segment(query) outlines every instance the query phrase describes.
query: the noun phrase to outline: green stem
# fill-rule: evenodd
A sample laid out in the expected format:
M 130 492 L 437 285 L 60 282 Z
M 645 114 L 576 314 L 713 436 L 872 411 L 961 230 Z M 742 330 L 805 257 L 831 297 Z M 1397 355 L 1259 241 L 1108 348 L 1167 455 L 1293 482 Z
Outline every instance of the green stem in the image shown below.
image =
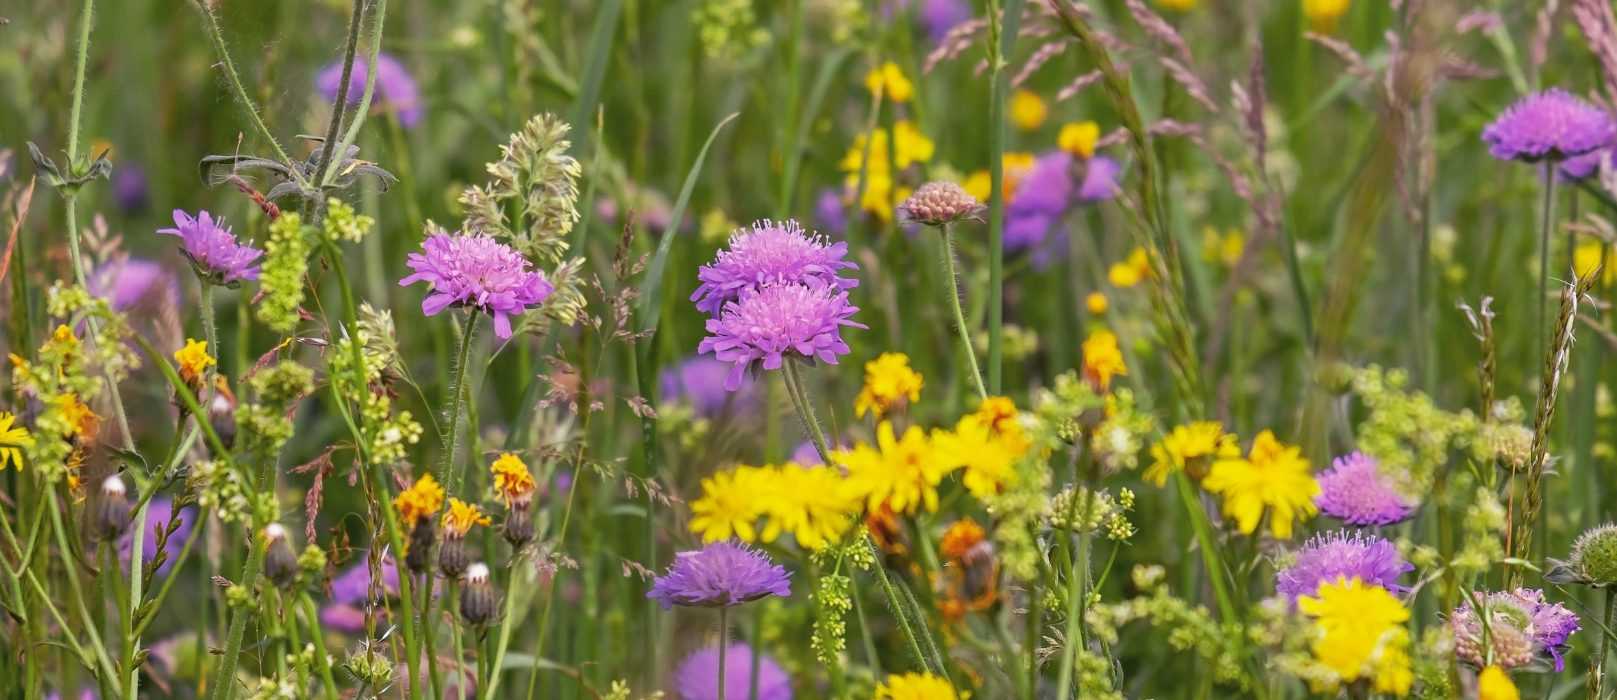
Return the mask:
M 435 650 L 434 620 L 432 616 L 432 593 L 435 586 L 436 578 L 430 565 L 423 575 L 424 580 L 421 609 L 421 636 L 423 640 L 426 661 L 433 697 L 438 698 L 444 697 L 441 671 L 438 666 Z
M 314 182 L 322 188 L 326 183 L 326 176 L 332 163 L 336 138 L 348 104 L 348 97 L 361 22 L 366 2 L 362 0 L 352 0 L 351 16 L 345 45 L 339 83 L 325 137 L 322 141 Z M 375 73 L 373 69 L 367 75 L 367 93 L 375 79 Z M 343 157 L 338 152 L 337 157 Z
M 1603 697 L 1604 671 L 1608 657 L 1612 627 L 1614 618 L 1614 602 L 1617 602 L 1617 588 L 1607 587 L 1605 591 L 1603 615 L 1604 623 L 1598 655 L 1591 664 L 1588 673 L 1588 697 L 1592 700 L 1599 700 Z
M 940 226 L 942 234 L 942 248 L 940 256 L 948 287 L 946 295 L 949 301 L 956 331 L 969 366 L 970 376 L 980 399 L 986 399 L 988 395 L 972 343 L 960 300 L 959 278 L 956 269 L 952 228 L 950 224 L 946 223 Z
M 64 564 L 63 568 L 68 578 L 70 593 L 76 606 L 94 657 L 99 666 L 97 676 L 104 682 L 110 682 L 119 676 L 106 648 L 88 607 L 78 573 L 79 564 L 70 545 L 61 515 L 61 507 L 55 489 L 46 484 L 44 489 L 52 527 Z
M 989 168 L 991 185 L 989 235 L 989 305 L 988 390 L 997 394 L 1001 390 L 1002 372 L 1004 259 L 1003 238 L 1005 219 L 1003 156 L 1006 144 L 1005 104 L 1008 87 L 1006 54 L 1018 35 L 1024 0 L 1006 0 L 1002 13 L 1000 0 L 988 0 L 988 60 L 992 93 L 989 106 Z
M 806 393 L 795 361 L 788 359 L 783 364 L 782 370 L 788 393 L 801 420 L 810 433 L 817 452 L 823 464 L 832 465 L 829 445 Z
M 478 312 L 475 307 L 468 311 L 454 369 L 453 380 L 449 390 L 447 413 L 450 415 L 447 427 L 446 445 L 438 476 L 441 482 L 446 484 L 447 492 L 451 495 L 458 494 L 463 471 L 455 468 L 461 409 L 465 387 L 466 369 L 469 362 L 469 353 L 475 334 Z
M 1226 570 L 1205 512 L 1188 478 L 1182 472 L 1174 475 L 1175 483 L 1183 504 L 1190 516 L 1206 570 L 1214 589 L 1222 621 L 1227 624 L 1239 622 L 1239 617 L 1226 581 Z
M 216 15 L 207 0 L 192 0 L 203 15 L 209 35 L 219 59 L 219 65 L 223 68 L 226 80 L 238 102 L 255 128 L 268 142 L 281 162 L 289 165 L 295 162 L 276 139 L 264 121 L 256 105 L 244 87 L 224 40 L 223 32 Z M 297 168 L 293 167 L 288 169 L 295 181 L 302 185 L 306 185 L 301 174 Z
M 717 700 L 725 700 L 727 687 L 726 662 L 728 639 L 728 606 L 720 606 L 718 610 L 719 623 L 718 638 L 717 685 Z
M 902 631 L 917 662 L 925 670 L 930 671 L 918 637 L 912 628 L 894 588 L 888 576 L 879 550 L 867 533 L 865 537 L 866 545 L 870 548 L 876 563 L 873 567 L 894 616 L 898 621 Z
M 1549 297 L 1548 289 L 1549 279 L 1550 236 L 1553 225 L 1555 202 L 1554 198 L 1557 168 L 1557 164 L 1553 159 L 1543 164 L 1543 198 L 1541 212 L 1539 250 L 1539 288 L 1536 309 L 1535 331 L 1537 352 L 1534 358 L 1535 362 L 1542 360 L 1546 350 L 1545 329 L 1548 311 Z
M 233 612 L 228 630 L 226 647 L 209 693 L 210 700 L 227 700 L 234 697 L 236 671 L 245 633 L 247 620 L 253 612 L 253 597 L 248 602 Z M 255 585 L 268 548 L 262 537 L 253 537 L 254 541 L 250 545 L 250 553 L 241 575 L 241 581 L 237 584 L 251 590 Z

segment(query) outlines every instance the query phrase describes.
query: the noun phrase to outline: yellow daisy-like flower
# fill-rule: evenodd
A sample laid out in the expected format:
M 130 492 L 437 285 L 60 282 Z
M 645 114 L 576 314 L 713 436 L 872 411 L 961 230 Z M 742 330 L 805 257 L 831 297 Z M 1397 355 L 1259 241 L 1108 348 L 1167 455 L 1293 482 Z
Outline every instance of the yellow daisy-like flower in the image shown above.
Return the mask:
M 832 461 L 846 467 L 848 471 L 843 493 L 864 502 L 869 510 L 876 510 L 885 503 L 892 511 L 913 514 L 919 507 L 933 513 L 938 507 L 937 483 L 957 466 L 949 463 L 941 457 L 925 433 L 918 427 L 910 426 L 901 438 L 896 437 L 892 425 L 884 421 L 878 427 L 876 448 L 862 442 L 850 450 L 838 450 L 832 454 Z
M 444 490 L 429 472 L 417 479 L 411 487 L 401 492 L 394 500 L 394 504 L 407 528 L 412 528 L 421 520 L 435 515 L 443 506 L 445 494 Z
M 33 438 L 25 427 L 15 425 L 16 416 L 9 412 L 0 412 L 0 470 L 4 470 L 9 465 L 14 465 L 19 472 L 23 467 L 23 461 L 22 448 L 31 447 L 34 443 Z
M 1198 7 L 1200 0 L 1156 0 L 1156 4 L 1160 7 L 1170 10 L 1181 12 L 1187 12 L 1195 9 Z
M 960 419 L 954 431 L 938 430 L 933 431 L 932 441 L 939 455 L 964 468 L 963 483 L 976 498 L 983 499 L 994 495 L 1015 478 L 1014 465 L 1020 453 L 1005 441 L 994 436 L 987 425 L 971 414 Z
M 1144 477 L 1159 486 L 1164 485 L 1170 474 L 1192 468 L 1193 476 L 1199 477 L 1215 458 L 1238 458 L 1240 453 L 1235 436 L 1224 432 L 1221 425 L 1214 421 L 1202 421 L 1176 427 L 1151 449 L 1153 464 L 1144 472 Z
M 62 418 L 69 427 L 69 435 L 92 440 L 98 429 L 100 418 L 96 413 L 75 394 L 67 393 L 59 396 L 55 402 Z
M 1089 313 L 1097 316 L 1105 314 L 1109 309 L 1109 301 L 1105 294 L 1097 291 L 1087 295 L 1085 301 L 1086 308 Z
M 1143 247 L 1136 247 L 1130 253 L 1126 259 L 1112 265 L 1108 272 L 1108 279 L 1113 286 L 1121 288 L 1130 288 L 1150 278 L 1153 274 L 1149 254 Z
M 1127 376 L 1128 371 L 1116 336 L 1108 330 L 1100 329 L 1092 332 L 1082 344 L 1083 374 L 1098 391 L 1103 393 L 1109 390 L 1111 380 L 1115 376 Z
M 1520 694 L 1509 675 L 1499 667 L 1495 665 L 1489 665 L 1478 675 L 1478 700 L 1520 700 Z
M 1314 597 L 1305 596 L 1298 598 L 1298 609 L 1317 620 L 1312 650 L 1317 660 L 1334 671 L 1345 681 L 1351 682 L 1361 678 L 1370 679 L 1376 691 L 1401 696 L 1407 693 L 1413 682 L 1408 651 L 1410 634 L 1404 624 L 1410 617 L 1409 611 L 1398 598 L 1380 586 L 1368 585 L 1356 578 L 1321 585 Z
M 488 526 L 491 522 L 490 517 L 482 512 L 477 505 L 465 502 L 457 498 L 450 498 L 448 511 L 442 516 L 442 523 L 446 531 L 463 537 L 473 526 L 479 525 Z
M 761 502 L 768 521 L 762 534 L 765 541 L 772 541 L 782 532 L 790 533 L 801 547 L 811 550 L 819 550 L 840 539 L 852 529 L 861 505 L 860 499 L 850 494 L 843 486 L 843 478 L 835 469 L 823 466 L 803 467 L 793 462 L 769 471 L 770 482 L 766 482 Z
M 876 359 L 865 364 L 865 385 L 856 400 L 855 408 L 857 417 L 862 417 L 868 412 L 874 412 L 878 418 L 882 417 L 898 403 L 906 399 L 912 403 L 918 400 L 924 384 L 922 375 L 911 369 L 907 355 L 900 353 L 884 353 Z
M 173 353 L 174 360 L 178 365 L 179 374 L 188 385 L 194 387 L 200 386 L 204 373 L 208 367 L 216 365 L 216 359 L 208 353 L 207 342 L 188 338 L 185 346 Z
M 969 694 L 957 694 L 947 680 L 930 673 L 908 673 L 899 675 L 889 675 L 886 681 L 876 688 L 874 700 L 964 700 Z
M 536 488 L 536 483 L 527 466 L 517 455 L 507 452 L 501 454 L 490 466 L 497 497 L 509 508 L 518 503 L 525 503 L 532 495 Z
M 1233 267 L 1240 261 L 1245 249 L 1245 240 L 1243 235 L 1239 230 L 1231 229 L 1221 233 L 1214 227 L 1209 226 L 1204 228 L 1202 246 L 1203 259 L 1210 263 L 1216 263 L 1228 267 Z
M 1601 270 L 1602 283 L 1609 285 L 1617 281 L 1617 251 L 1597 240 L 1585 240 L 1578 243 L 1574 249 L 1573 264 L 1574 271 L 1579 278 L 1584 278 L 1594 274 L 1597 269 Z
M 1101 130 L 1098 124 L 1092 121 L 1066 123 L 1059 132 L 1057 141 L 1060 149 L 1087 159 L 1093 157 L 1099 140 L 1101 136 Z
M 1044 99 L 1034 92 L 1024 89 L 1018 89 L 1011 95 L 1007 108 L 1009 119 L 1017 128 L 1023 131 L 1034 131 L 1040 128 L 1048 117 L 1049 109 Z
M 1351 0 L 1302 0 L 1303 13 L 1316 32 L 1329 32 L 1334 30 L 1338 22 L 1348 11 L 1351 5 Z
M 1270 516 L 1270 530 L 1277 539 L 1290 538 L 1294 521 L 1309 519 L 1318 511 L 1313 500 L 1320 492 L 1320 487 L 1311 474 L 1308 461 L 1301 455 L 1300 448 L 1280 443 L 1271 431 L 1265 430 L 1257 435 L 1246 459 L 1226 458 L 1216 461 L 1202 485 L 1209 491 L 1223 495 L 1223 513 L 1236 520 L 1238 529 L 1245 534 L 1253 533 L 1267 509 Z
M 689 531 L 701 536 L 705 542 L 722 541 L 733 537 L 749 543 L 758 541 L 758 532 L 754 524 L 763 515 L 764 482 L 770 480 L 762 473 L 768 470 L 747 466 L 740 466 L 734 469 L 715 473 L 701 482 L 702 497 L 691 503 L 692 517 L 688 524 Z
M 866 87 L 873 94 L 882 96 L 885 100 L 896 103 L 905 103 L 914 98 L 914 86 L 903 73 L 899 66 L 892 62 L 887 62 L 868 73 L 865 80 Z

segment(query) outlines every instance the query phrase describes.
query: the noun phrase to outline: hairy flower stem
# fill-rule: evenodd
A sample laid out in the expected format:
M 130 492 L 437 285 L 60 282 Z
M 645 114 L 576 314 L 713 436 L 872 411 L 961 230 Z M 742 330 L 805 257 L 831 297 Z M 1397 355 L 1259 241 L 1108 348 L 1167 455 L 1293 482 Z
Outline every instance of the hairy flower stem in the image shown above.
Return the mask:
M 326 176 L 332 164 L 336 139 L 348 104 L 348 97 L 361 22 L 367 0 L 352 0 L 352 9 L 348 32 L 344 47 L 344 55 L 339 82 L 326 134 L 321 144 L 321 151 L 314 179 L 316 185 L 322 187 L 326 184 Z M 367 82 L 374 82 L 374 70 L 367 74 Z M 337 153 L 336 157 L 341 158 L 343 154 Z
M 421 599 L 421 636 L 423 640 L 430 685 L 433 697 L 440 698 L 444 696 L 443 691 L 442 674 L 436 662 L 434 624 L 432 612 L 432 594 L 435 586 L 436 578 L 430 567 L 423 575 L 424 582 Z
M 1087 644 L 1082 623 L 1085 607 L 1083 600 L 1087 593 L 1085 589 L 1088 577 L 1091 534 L 1086 527 L 1093 505 L 1093 493 L 1090 486 L 1094 476 L 1093 465 L 1090 461 L 1091 466 L 1083 480 L 1074 479 L 1073 492 L 1066 506 L 1068 527 L 1080 529 L 1075 551 L 1068 554 L 1071 565 L 1068 574 L 1066 624 L 1064 638 L 1066 646 L 1063 650 L 1058 672 L 1057 699 L 1064 700 L 1069 697 L 1074 665 L 1078 655 L 1082 653 Z M 1069 533 L 1063 530 L 1064 549 L 1074 549 Z M 1081 497 L 1082 509 L 1077 506 Z M 1085 461 L 1089 462 L 1087 451 Z
M 446 485 L 446 492 L 451 495 L 460 494 L 460 484 L 464 471 L 455 468 L 461 409 L 465 391 L 465 385 L 470 349 L 474 339 L 478 310 L 474 307 L 469 310 L 462 332 L 461 342 L 454 368 L 453 380 L 449 388 L 446 411 L 449 416 L 444 454 L 439 469 L 438 479 Z
M 719 622 L 718 639 L 717 685 L 717 700 L 726 700 L 727 677 L 726 672 L 726 661 L 728 641 L 728 606 L 719 606 L 718 611 Z
M 956 331 L 969 366 L 970 375 L 979 398 L 986 399 L 988 395 L 975 353 L 961 305 L 959 280 L 956 268 L 952 224 L 946 223 L 939 227 L 942 234 L 942 246 L 940 256 L 948 288 L 946 295 L 949 301 Z
M 829 444 L 811 404 L 795 361 L 789 359 L 783 363 L 782 369 L 787 390 L 801 421 L 810 434 L 819 457 L 825 465 L 832 465 Z
M 1557 164 L 1553 159 L 1543 164 L 1543 197 L 1541 209 L 1539 252 L 1539 285 L 1535 323 L 1536 349 L 1535 358 L 1544 358 L 1546 349 L 1545 330 L 1549 300 L 1549 272 L 1550 238 L 1554 215 L 1555 203 L 1554 199 Z
M 1587 697 L 1591 700 L 1601 700 L 1603 696 L 1604 677 L 1614 619 L 1614 602 L 1617 602 L 1617 588 L 1609 587 L 1605 588 L 1601 641 L 1598 654 L 1592 661 L 1587 675 Z
M 989 162 L 990 184 L 989 261 L 989 303 L 988 388 L 997 394 L 1001 388 L 1002 374 L 1004 258 L 1003 241 L 1005 217 L 1003 156 L 1006 139 L 1005 107 L 1008 82 L 1005 70 L 1008 65 L 1005 55 L 1019 33 L 1023 0 L 1006 0 L 1002 11 L 1000 0 L 989 0 L 987 15 L 988 23 L 988 63 L 992 93 L 989 108 Z
M 192 0 L 202 14 L 211 40 L 218 55 L 218 65 L 222 67 L 226 80 L 233 94 L 257 130 L 267 141 L 281 162 L 289 164 L 294 162 L 269 129 L 262 117 L 256 105 L 242 83 L 224 40 L 222 29 L 214 11 L 207 0 Z M 300 185 L 306 185 L 297 168 L 289 168 L 289 172 Z
M 872 568 L 876 574 L 894 616 L 898 621 L 912 653 L 922 669 L 931 672 L 930 668 L 916 633 L 912 628 L 894 587 L 887 573 L 879 550 L 867 532 L 864 541 L 870 549 L 876 563 Z M 937 669 L 941 673 L 944 669 Z
M 1239 624 L 1240 619 L 1226 580 L 1226 571 L 1218 544 L 1214 538 L 1205 510 L 1189 480 L 1183 473 L 1176 473 L 1174 477 L 1181 500 L 1189 515 L 1202 556 L 1204 567 L 1214 589 L 1221 619 L 1225 624 Z
M 65 563 L 63 567 L 69 582 L 69 590 L 78 612 L 96 662 L 100 665 L 97 675 L 109 682 L 118 675 L 96 626 L 93 622 L 79 577 L 78 562 L 69 543 L 61 512 L 62 508 L 55 489 L 48 485 L 42 490 L 46 493 L 51 524 L 61 555 Z M 46 597 L 41 592 L 41 599 Z

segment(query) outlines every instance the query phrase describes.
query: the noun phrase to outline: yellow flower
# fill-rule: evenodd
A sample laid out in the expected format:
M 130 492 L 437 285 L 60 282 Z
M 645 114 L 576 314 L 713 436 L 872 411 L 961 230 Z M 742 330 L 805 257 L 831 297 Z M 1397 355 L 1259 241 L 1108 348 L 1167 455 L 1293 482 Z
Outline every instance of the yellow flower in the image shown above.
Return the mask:
M 1181 12 L 1187 12 L 1195 9 L 1199 4 L 1199 0 L 1156 0 L 1157 5 L 1166 9 Z
M 1015 473 L 1013 468 L 1017 459 L 1026 451 L 1025 442 L 1017 444 L 995 435 L 988 424 L 974 414 L 968 414 L 960 419 L 953 431 L 935 430 L 932 439 L 939 456 L 964 469 L 963 483 L 976 498 L 985 499 L 999 493 L 1002 487 L 1014 480 Z
M 887 62 L 882 65 L 871 70 L 866 76 L 865 83 L 868 90 L 876 95 L 882 96 L 886 100 L 896 103 L 904 103 L 913 99 L 914 87 L 896 64 L 892 62 Z
M 803 467 L 793 462 L 769 471 L 773 483 L 766 483 L 760 500 L 767 519 L 763 534 L 764 541 L 772 541 L 782 532 L 791 533 L 801 548 L 819 550 L 840 539 L 851 530 L 861 505 L 860 499 L 843 488 L 843 479 L 835 469 L 823 466 Z
M 886 220 L 892 219 L 894 205 L 908 196 L 909 188 L 895 187 L 894 173 L 913 164 L 929 161 L 935 153 L 935 144 L 918 130 L 912 121 L 902 120 L 895 123 L 891 134 L 885 129 L 877 129 L 868 134 L 859 134 L 838 166 L 846 175 L 846 185 L 851 190 L 858 188 L 861 171 L 864 170 L 865 188 L 860 200 L 860 208 Z M 866 143 L 869 143 L 869 164 L 865 167 Z
M 894 159 L 898 168 L 903 169 L 915 163 L 930 161 L 934 155 L 935 145 L 933 141 L 924 135 L 912 120 L 899 120 L 893 125 L 894 141 Z
M 1087 159 L 1093 157 L 1101 134 L 1099 125 L 1092 121 L 1065 123 L 1058 135 L 1058 145 L 1060 149 Z
M 762 499 L 766 492 L 762 487 L 761 469 L 748 466 L 739 466 L 734 469 L 715 473 L 701 482 L 703 497 L 691 503 L 692 517 L 688 525 L 690 532 L 700 535 L 705 542 L 721 541 L 734 537 L 750 543 L 759 540 L 755 524 L 763 511 Z
M 23 468 L 22 448 L 31 447 L 35 442 L 26 427 L 14 426 L 16 416 L 9 412 L 0 412 L 0 470 L 5 469 L 8 464 L 14 464 L 19 471 Z
M 924 384 L 922 376 L 910 368 L 908 356 L 902 353 L 884 353 L 876 359 L 865 364 L 865 385 L 856 400 L 855 410 L 858 417 L 862 417 L 868 412 L 873 411 L 879 419 L 902 400 L 917 401 Z
M 1084 375 L 1099 392 L 1108 391 L 1113 376 L 1127 376 L 1128 371 L 1116 337 L 1110 330 L 1100 329 L 1091 333 L 1082 345 L 1083 367 Z
M 1022 180 L 1034 165 L 1036 158 L 1034 154 L 1026 152 L 1010 152 L 1003 154 L 1002 163 L 1004 197 L 1008 201 L 1014 196 Z M 961 184 L 968 194 L 983 202 L 989 201 L 991 194 L 991 175 L 987 169 L 971 172 Z
M 1019 129 L 1026 131 L 1034 131 L 1040 128 L 1047 119 L 1049 110 L 1047 104 L 1038 94 L 1026 89 L 1017 89 L 1011 97 L 1008 106 L 1008 115 L 1012 123 Z
M 886 681 L 877 687 L 874 696 L 875 700 L 964 700 L 970 694 L 957 694 L 947 680 L 929 673 L 907 673 L 899 675 L 889 675 Z
M 431 474 L 427 473 L 418 478 L 411 487 L 401 492 L 394 500 L 394 504 L 407 528 L 412 528 L 422 519 L 431 517 L 442 508 L 445 494 L 444 490 L 436 481 Z
M 58 346 L 61 351 L 66 352 L 72 352 L 78 347 L 79 341 L 77 336 L 67 324 L 59 324 L 54 331 L 51 339 L 48 344 Z
M 1105 294 L 1097 291 L 1093 292 L 1086 296 L 1085 304 L 1088 311 L 1091 315 L 1103 315 L 1109 310 L 1109 302 Z
M 885 503 L 892 511 L 913 514 L 919 506 L 930 512 L 936 511 L 938 504 L 937 484 L 956 467 L 942 459 L 924 432 L 918 427 L 910 426 L 901 438 L 896 438 L 892 425 L 884 421 L 878 427 L 876 448 L 863 441 L 850 450 L 838 450 L 832 454 L 832 462 L 845 466 L 848 472 L 843 493 L 866 503 L 869 510 L 876 510 Z
M 1520 700 L 1520 694 L 1509 675 L 1498 666 L 1490 665 L 1481 672 L 1478 677 L 1478 700 Z
M 100 419 L 89 406 L 82 402 L 76 394 L 66 393 L 59 396 L 55 401 L 61 417 L 68 427 L 70 436 L 75 436 L 87 439 L 93 438 L 97 431 Z
M 1314 29 L 1319 32 L 1329 32 L 1334 30 L 1340 18 L 1348 12 L 1351 4 L 1351 0 L 1302 0 L 1304 14 Z
M 1280 443 L 1271 431 L 1265 430 L 1257 435 L 1247 458 L 1230 457 L 1216 461 L 1202 485 L 1209 491 L 1223 495 L 1223 512 L 1236 520 L 1239 530 L 1247 535 L 1253 533 L 1267 509 L 1270 514 L 1270 530 L 1276 538 L 1285 539 L 1290 537 L 1294 520 L 1307 520 L 1317 511 L 1312 499 L 1320 493 L 1320 487 L 1311 474 L 1307 460 L 1301 456 L 1300 448 Z
M 447 532 L 457 536 L 463 536 L 474 526 L 479 525 L 488 526 L 491 522 L 490 517 L 483 513 L 477 505 L 468 503 L 456 498 L 450 498 L 448 511 L 443 516 L 442 523 Z
M 1112 285 L 1121 288 L 1130 288 L 1151 277 L 1152 273 L 1151 263 L 1149 255 L 1143 247 L 1135 247 L 1125 260 L 1114 264 L 1109 268 L 1108 277 Z
M 1409 618 L 1409 612 L 1397 597 L 1380 587 L 1366 584 L 1356 578 L 1321 585 L 1315 597 L 1303 596 L 1298 599 L 1298 608 L 1307 615 L 1316 619 L 1312 649 L 1317 660 L 1334 671 L 1346 682 L 1370 678 L 1376 691 L 1402 696 L 1408 692 L 1413 680 L 1408 652 L 1409 634 L 1404 624 Z
M 185 346 L 173 353 L 174 361 L 179 365 L 178 370 L 181 377 L 189 386 L 196 387 L 200 386 L 204 373 L 208 367 L 216 365 L 216 360 L 207 351 L 207 342 L 188 338 Z
M 1239 230 L 1231 229 L 1221 234 L 1216 228 L 1209 226 L 1204 228 L 1203 235 L 1203 259 L 1210 263 L 1218 263 L 1228 267 L 1233 267 L 1239 262 L 1244 252 L 1245 239 L 1243 235 Z
M 536 489 L 536 483 L 527 466 L 519 457 L 512 453 L 507 452 L 501 454 L 491 465 L 490 470 L 494 480 L 494 487 L 498 498 L 509 508 L 516 504 L 526 503 Z
M 1225 434 L 1220 423 L 1212 421 L 1202 421 L 1176 427 L 1158 443 L 1152 446 L 1151 451 L 1154 462 L 1143 476 L 1161 487 L 1170 474 L 1192 468 L 1193 476 L 1199 477 L 1215 458 L 1240 457 L 1235 435 Z
M 1576 274 L 1580 279 L 1594 274 L 1597 269 L 1602 269 L 1601 276 L 1603 283 L 1608 285 L 1617 282 L 1617 258 L 1616 251 L 1597 240 L 1583 240 L 1575 247 L 1573 265 Z

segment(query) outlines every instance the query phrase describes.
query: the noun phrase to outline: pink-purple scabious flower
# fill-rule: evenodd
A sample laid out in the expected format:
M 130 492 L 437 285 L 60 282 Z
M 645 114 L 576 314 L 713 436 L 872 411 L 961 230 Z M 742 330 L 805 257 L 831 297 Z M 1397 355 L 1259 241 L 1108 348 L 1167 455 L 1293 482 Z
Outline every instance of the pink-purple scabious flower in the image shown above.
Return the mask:
M 1605 110 L 1558 88 L 1554 88 L 1523 97 L 1509 107 L 1484 129 L 1481 137 L 1489 146 L 1490 153 L 1497 159 L 1535 162 L 1546 159 L 1561 160 L 1585 154 L 1612 144 L 1617 137 L 1617 126 Z
M 489 313 L 493 317 L 496 336 L 504 340 L 512 335 L 511 317 L 543 302 L 554 290 L 553 285 L 524 257 L 514 249 L 486 235 L 455 235 L 437 232 L 424 240 L 422 252 L 408 255 L 406 265 L 415 272 L 399 281 L 402 287 L 424 280 L 432 287 L 422 304 L 423 313 L 431 317 L 451 306 L 464 306 Z
M 694 607 L 726 607 L 738 605 L 772 595 L 782 597 L 790 597 L 790 576 L 784 567 L 774 563 L 766 554 L 734 541 L 721 541 L 708 544 L 701 549 L 676 553 L 674 561 L 664 575 L 656 578 L 647 597 L 660 603 L 665 610 L 676 605 Z
M 715 700 L 719 697 L 718 646 L 710 646 L 692 653 L 682 661 L 675 672 L 673 685 L 680 700 Z M 746 643 L 735 643 L 727 647 L 724 685 L 725 697 L 741 700 L 748 698 L 752 685 L 753 650 Z M 793 697 L 790 677 L 773 658 L 763 654 L 758 660 L 756 699 L 761 700 L 789 700 Z
M 377 79 L 373 94 L 373 104 L 380 109 L 392 112 L 405 128 L 413 127 L 419 122 L 422 112 L 420 95 L 417 83 L 402 63 L 389 54 L 381 53 L 377 56 Z M 335 102 L 341 81 L 342 62 L 327 65 L 316 77 L 316 87 L 326 100 Z M 350 84 L 347 97 L 350 103 L 358 103 L 362 98 L 368 70 L 368 60 L 356 57 L 350 75 Z
M 840 276 L 841 270 L 858 268 L 855 263 L 845 260 L 848 245 L 843 242 L 830 243 L 824 237 L 808 235 L 795 221 L 775 222 L 763 220 L 733 234 L 726 249 L 719 252 L 712 263 L 702 266 L 697 273 L 700 284 L 691 296 L 698 309 L 711 315 L 718 315 L 727 303 L 737 300 L 746 291 L 772 284 L 817 282 L 837 290 L 853 289 L 859 280 Z
M 1480 594 L 1481 605 L 1487 612 L 1486 634 L 1480 616 L 1469 601 L 1463 602 L 1450 618 L 1456 654 L 1460 659 L 1479 668 L 1488 663 L 1509 670 L 1549 659 L 1556 671 L 1562 671 L 1564 664 L 1563 653 L 1569 636 L 1581 628 L 1577 616 L 1563 605 L 1549 603 L 1539 589 L 1518 588 L 1514 590 Z
M 727 415 L 748 415 L 759 407 L 760 395 L 756 384 L 746 380 L 738 391 L 726 391 L 723 386 L 732 366 L 712 357 L 698 355 L 690 357 L 676 366 L 663 369 L 660 378 L 660 401 L 682 401 L 689 404 L 699 416 L 712 419 Z
M 859 310 L 848 302 L 848 293 L 814 279 L 805 284 L 779 284 L 744 290 L 738 300 L 727 303 L 718 316 L 706 322 L 707 337 L 699 343 L 698 353 L 711 353 L 719 360 L 733 365 L 724 385 L 728 391 L 741 388 L 744 374 L 758 362 L 766 370 L 779 369 L 789 354 L 837 365 L 838 357 L 851 351 L 839 334 L 843 326 L 865 328 L 850 317 Z
M 1318 535 L 1306 542 L 1296 554 L 1294 562 L 1276 575 L 1276 591 L 1294 602 L 1300 596 L 1313 596 L 1321 584 L 1357 578 L 1367 584 L 1379 586 L 1395 592 L 1403 590 L 1396 582 L 1401 575 L 1414 569 L 1400 555 L 1396 546 L 1383 538 L 1345 531 L 1335 531 Z
M 227 285 L 237 284 L 243 280 L 257 280 L 260 273 L 259 261 L 265 252 L 249 245 L 241 244 L 222 220 L 216 221 L 209 212 L 202 210 L 194 217 L 177 208 L 173 212 L 174 228 L 160 229 L 156 233 L 175 236 L 181 239 L 181 250 L 201 277 L 208 283 Z
M 1315 501 L 1321 512 L 1349 524 L 1361 526 L 1384 526 L 1404 521 L 1413 515 L 1416 503 L 1404 494 L 1392 478 L 1382 472 L 1377 460 L 1359 451 L 1336 458 L 1330 468 L 1316 477 L 1321 489 Z

